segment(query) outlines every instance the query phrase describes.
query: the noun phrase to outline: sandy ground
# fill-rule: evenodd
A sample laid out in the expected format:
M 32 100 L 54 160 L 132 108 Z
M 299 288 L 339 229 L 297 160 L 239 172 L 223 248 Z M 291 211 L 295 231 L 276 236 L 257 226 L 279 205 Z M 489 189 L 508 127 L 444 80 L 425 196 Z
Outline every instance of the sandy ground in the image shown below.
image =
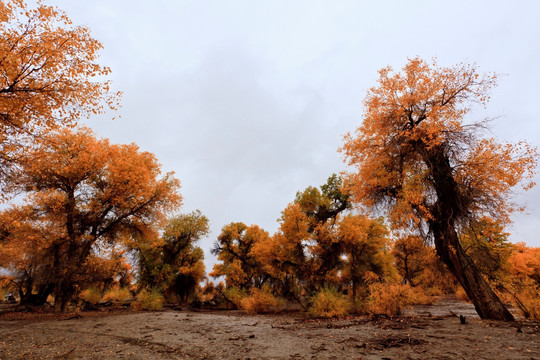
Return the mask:
M 320 320 L 308 319 L 301 313 L 273 315 L 246 315 L 238 311 L 191 312 L 187 311 L 88 313 L 59 317 L 49 316 L 31 316 L 27 318 L 0 316 L 0 359 L 292 359 L 540 359 L 540 322 L 498 323 L 467 317 L 467 324 L 462 325 L 457 317 L 445 315 L 435 315 L 441 306 L 425 310 L 426 314 L 389 319 L 384 317 L 355 317 L 338 320 Z M 470 311 L 470 306 L 461 311 Z

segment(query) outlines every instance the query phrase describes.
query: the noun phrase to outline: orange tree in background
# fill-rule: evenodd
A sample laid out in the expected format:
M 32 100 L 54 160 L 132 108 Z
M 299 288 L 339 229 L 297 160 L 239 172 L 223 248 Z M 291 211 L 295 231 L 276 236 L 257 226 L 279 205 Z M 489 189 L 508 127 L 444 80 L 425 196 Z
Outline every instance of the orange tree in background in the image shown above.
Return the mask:
M 397 267 L 405 282 L 409 284 L 413 287 L 418 286 L 420 281 L 419 279 L 424 271 L 426 271 L 426 265 L 428 264 L 429 250 L 421 237 L 413 235 L 409 235 L 398 238 L 394 241 L 392 253 L 394 257 L 396 266 Z
M 508 223 L 510 214 L 519 208 L 509 200 L 511 188 L 530 178 L 536 162 L 536 151 L 523 142 L 516 145 L 499 143 L 494 139 L 481 137 L 482 123 L 468 124 L 463 121 L 473 103 L 486 104 L 489 90 L 496 84 L 497 75 L 480 75 L 474 66 L 437 67 L 417 58 L 409 61 L 399 74 L 388 68 L 380 70 L 379 85 L 369 90 L 364 102 L 365 110 L 363 123 L 354 134 L 347 134 L 342 150 L 349 165 L 356 168 L 347 178 L 351 193 L 355 200 L 368 207 L 384 207 L 394 227 L 411 228 L 429 234 L 434 242 L 437 253 L 466 291 L 482 319 L 513 320 L 512 316 L 486 282 L 462 246 L 458 236 L 460 229 L 486 215 L 504 224 Z
M 515 304 L 523 313 L 527 318 L 531 318 L 535 320 L 540 320 L 540 284 L 540 248 L 527 247 L 525 243 L 517 243 L 507 262 L 507 270 L 498 285 L 500 289 L 507 299 Z
M 97 64 L 98 52 L 102 47 L 99 42 L 91 37 L 89 29 L 85 27 L 74 26 L 65 13 L 53 7 L 44 5 L 39 0 L 35 8 L 31 8 L 22 0 L 5 0 L 0 3 L 0 181 L 5 181 L 5 177 L 13 167 L 24 148 L 33 142 L 33 138 L 62 125 L 73 125 L 79 118 L 102 112 L 107 107 L 115 108 L 119 96 L 111 94 L 109 82 L 97 81 L 110 73 L 109 68 Z
M 261 287 L 269 277 L 262 270 L 262 266 L 253 252 L 253 248 L 258 243 L 266 243 L 269 238 L 268 233 L 256 225 L 248 226 L 240 222 L 227 224 L 223 227 L 221 232 L 211 251 L 213 254 L 218 256 L 218 261 L 222 262 L 214 265 L 213 270 L 209 275 L 213 277 L 225 276 L 226 286 L 238 288 L 243 291 Z
M 257 242 L 253 247 L 252 252 L 261 265 L 263 270 L 269 277 L 268 282 L 278 295 L 297 302 L 305 309 L 312 305 L 315 299 L 321 297 L 331 297 L 348 302 L 346 293 L 351 295 L 349 300 L 363 302 L 369 293 L 368 283 L 385 281 L 392 277 L 392 259 L 387 250 L 388 230 L 382 221 L 358 214 L 345 214 L 350 207 L 349 196 L 342 191 L 342 179 L 333 174 L 325 184 L 317 188 L 311 186 L 296 194 L 296 199 L 283 210 L 278 232 L 265 241 Z
M 182 203 L 178 192 L 179 184 L 171 172 L 162 177 L 159 163 L 153 154 L 139 151 L 136 145 L 112 145 L 106 140 L 97 139 L 87 128 L 76 131 L 64 129 L 43 136 L 38 147 L 26 153 L 21 160 L 22 170 L 9 180 L 10 190 L 27 192 L 26 205 L 16 206 L 6 211 L 21 214 L 12 221 L 2 224 L 2 245 L 0 252 L 7 250 L 24 253 L 34 248 L 47 266 L 55 301 L 55 311 L 65 311 L 86 272 L 86 264 L 92 254 L 99 254 L 100 250 L 122 241 L 133 247 L 129 240 L 134 238 L 158 241 L 157 227 L 165 221 L 165 214 Z M 20 235 L 23 231 L 32 234 L 31 238 Z M 33 242 L 29 248 L 28 242 Z

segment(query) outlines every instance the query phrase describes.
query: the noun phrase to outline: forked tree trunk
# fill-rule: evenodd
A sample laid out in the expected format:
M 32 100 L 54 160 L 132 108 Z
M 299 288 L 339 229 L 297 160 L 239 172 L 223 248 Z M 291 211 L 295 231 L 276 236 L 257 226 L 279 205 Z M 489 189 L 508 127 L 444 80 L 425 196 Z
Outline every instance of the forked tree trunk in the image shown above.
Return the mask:
M 447 266 L 459 282 L 474 305 L 477 312 L 482 319 L 489 319 L 513 322 L 514 318 L 491 288 L 471 259 L 462 248 L 456 230 L 456 216 L 462 216 L 467 199 L 462 199 L 458 186 L 453 176 L 452 168 L 443 146 L 428 149 L 424 148 L 424 159 L 430 170 L 432 178 L 432 183 L 436 192 L 437 198 L 432 211 L 432 218 L 429 222 L 430 229 L 433 233 L 435 245 L 438 255 Z

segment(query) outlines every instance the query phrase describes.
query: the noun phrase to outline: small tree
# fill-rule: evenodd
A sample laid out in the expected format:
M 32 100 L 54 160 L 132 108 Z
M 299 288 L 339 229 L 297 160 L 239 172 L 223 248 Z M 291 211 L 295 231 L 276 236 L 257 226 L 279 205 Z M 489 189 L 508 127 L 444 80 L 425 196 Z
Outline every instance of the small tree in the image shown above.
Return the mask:
M 418 279 L 425 270 L 426 272 L 426 266 L 428 265 L 430 252 L 421 237 L 412 235 L 408 235 L 397 239 L 393 245 L 392 254 L 394 255 L 396 266 L 406 283 L 413 287 L 419 285 L 419 281 Z
M 245 290 L 249 290 L 254 287 L 260 289 L 268 277 L 263 273 L 261 265 L 252 252 L 257 243 L 267 241 L 269 237 L 267 232 L 255 225 L 249 226 L 239 222 L 229 224 L 224 226 L 212 250 L 213 254 L 218 256 L 219 263 L 215 264 L 213 270 L 209 275 L 214 277 L 225 276 L 227 288 L 233 286 Z
M 141 285 L 147 288 L 159 288 L 169 295 L 174 295 L 184 302 L 188 300 L 204 277 L 205 269 L 203 261 L 204 257 L 202 249 L 195 245 L 202 238 L 209 233 L 209 220 L 198 210 L 187 214 L 181 214 L 170 219 L 165 227 L 160 244 L 156 246 L 155 244 L 138 246 L 139 278 Z

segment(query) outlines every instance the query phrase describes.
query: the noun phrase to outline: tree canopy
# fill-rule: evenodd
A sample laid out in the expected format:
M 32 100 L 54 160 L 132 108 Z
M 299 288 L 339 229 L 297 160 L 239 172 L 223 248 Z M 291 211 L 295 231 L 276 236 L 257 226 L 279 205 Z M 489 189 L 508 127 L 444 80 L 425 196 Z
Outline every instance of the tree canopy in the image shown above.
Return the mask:
M 468 293 L 481 317 L 487 318 L 508 319 L 512 317 L 478 274 L 477 269 L 462 249 L 458 237 L 460 229 L 486 216 L 507 225 L 510 220 L 510 214 L 520 208 L 510 198 L 512 189 L 520 183 L 526 189 L 530 186 L 537 155 L 536 150 L 523 141 L 517 144 L 503 144 L 492 138 L 483 137 L 484 123 L 465 121 L 472 104 L 485 105 L 489 99 L 488 91 L 496 85 L 497 74 L 480 74 L 475 66 L 459 65 L 452 67 L 439 67 L 417 58 L 409 60 L 400 73 L 388 68 L 380 69 L 378 85 L 370 89 L 364 101 L 365 110 L 363 122 L 354 135 L 347 133 L 342 149 L 347 163 L 356 169 L 347 176 L 348 188 L 356 201 L 370 208 L 379 206 L 385 209 L 394 227 L 412 229 L 433 238 L 439 256 L 447 265 Z
M 84 275 L 86 262 L 91 254 L 119 242 L 132 246 L 131 239 L 157 241 L 158 226 L 164 222 L 166 213 L 172 210 L 182 202 L 178 192 L 179 184 L 171 172 L 162 177 L 159 163 L 152 154 L 139 151 L 136 145 L 111 145 L 108 141 L 95 138 L 89 130 L 83 129 L 76 131 L 65 129 L 44 135 L 39 146 L 25 154 L 21 160 L 22 168 L 10 181 L 10 189 L 26 192 L 26 204 L 12 207 L 4 212 L 2 218 L 9 220 L 1 224 L 4 235 L 1 251 L 12 250 L 21 254 L 26 254 L 34 249 L 46 260 L 49 280 L 54 286 L 55 306 L 58 311 L 64 310 L 74 293 L 79 278 Z M 28 242 L 37 242 L 29 247 Z M 34 234 L 29 238 L 26 233 Z
M 111 72 L 109 68 L 101 65 L 97 62 L 99 51 L 103 46 L 92 37 L 88 28 L 74 25 L 65 13 L 54 7 L 45 5 L 38 1 L 36 8 L 31 8 L 22 0 L 9 0 L 0 2 L 0 181 L 5 181 L 4 177 L 16 162 L 24 148 L 30 146 L 36 137 L 64 125 L 73 125 L 80 118 L 101 113 L 108 107 L 115 108 L 118 104 L 118 94 L 112 94 L 110 90 L 110 82 L 102 80 Z

